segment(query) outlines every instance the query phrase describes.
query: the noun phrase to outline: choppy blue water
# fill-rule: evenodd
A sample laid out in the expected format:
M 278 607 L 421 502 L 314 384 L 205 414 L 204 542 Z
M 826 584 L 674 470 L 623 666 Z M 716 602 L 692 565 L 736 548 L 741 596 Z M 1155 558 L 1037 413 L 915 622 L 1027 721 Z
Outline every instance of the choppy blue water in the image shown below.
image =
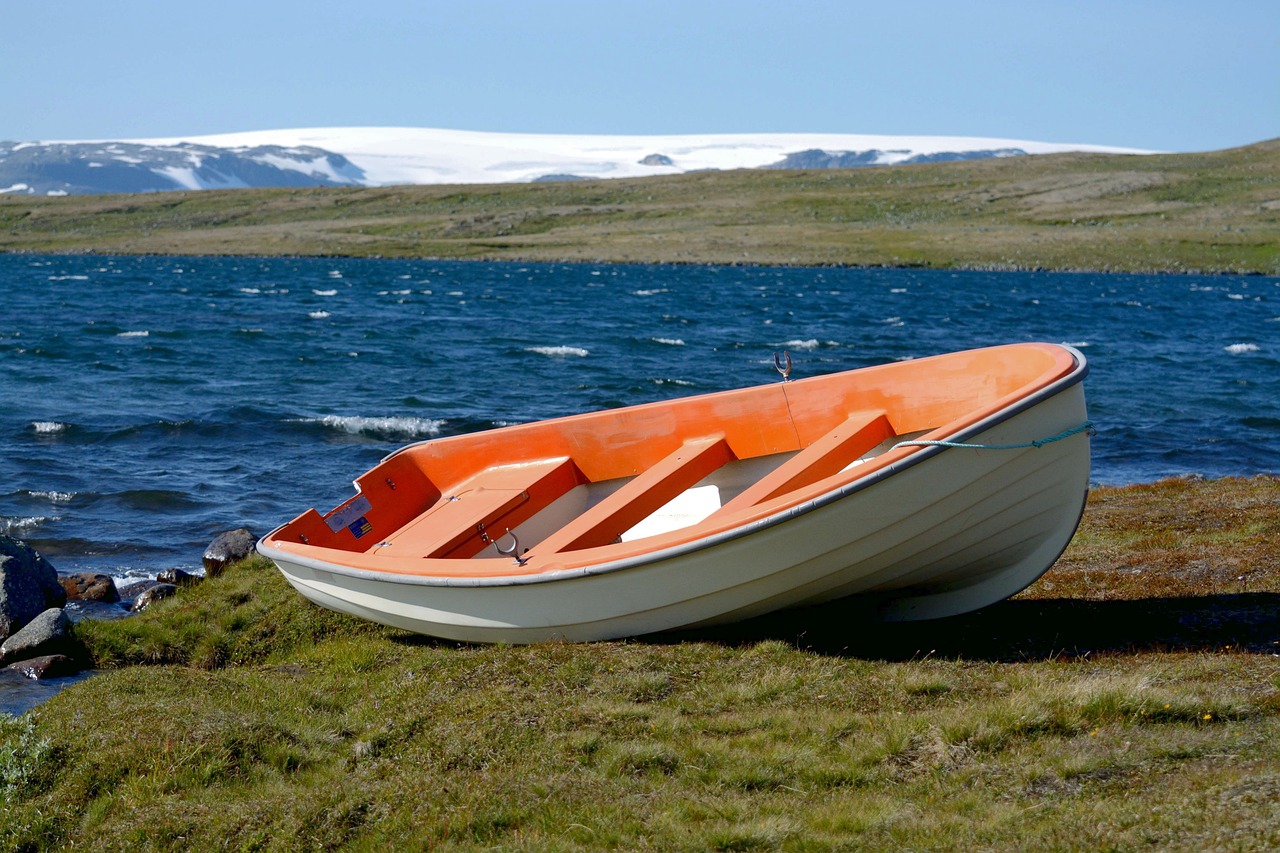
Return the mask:
M 0 531 L 32 542 L 61 570 L 147 575 L 166 567 L 197 568 L 204 546 L 220 530 L 246 525 L 261 534 L 313 504 L 325 511 L 350 494 L 350 481 L 391 450 L 412 440 L 595 409 L 774 381 L 773 351 L 790 350 L 798 377 L 978 346 L 1028 340 L 1072 343 L 1092 361 L 1086 391 L 1096 425 L 1094 480 L 1121 484 L 1192 472 L 1215 476 L 1280 471 L 1280 278 L 668 266 L 303 259 L 128 258 L 0 255 Z

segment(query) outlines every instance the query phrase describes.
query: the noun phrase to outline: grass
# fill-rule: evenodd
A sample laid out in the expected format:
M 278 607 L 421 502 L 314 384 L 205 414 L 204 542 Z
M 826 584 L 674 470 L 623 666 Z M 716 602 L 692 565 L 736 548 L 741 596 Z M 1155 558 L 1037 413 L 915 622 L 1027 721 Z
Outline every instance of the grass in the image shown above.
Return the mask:
M 712 172 L 646 179 L 482 186 L 410 186 L 355 189 L 267 189 L 48 198 L 0 195 L 0 251 L 457 258 L 495 260 L 814 265 L 919 266 L 938 268 L 1053 269 L 1280 274 L 1280 139 L 1220 152 L 1167 155 L 1066 154 L 853 170 Z
M 837 606 L 784 614 L 725 629 L 623 642 L 495 647 L 438 642 L 323 611 L 303 602 L 264 559 L 251 559 L 128 620 L 81 624 L 79 636 L 106 671 L 64 691 L 25 718 L 0 722 L 0 845 L 9 850 L 70 846 L 98 849 L 623 849 L 756 850 L 915 849 L 1268 849 L 1280 842 L 1280 480 L 1178 481 L 1094 492 L 1079 536 L 1057 567 L 1024 594 L 979 613 L 927 625 L 850 625 Z

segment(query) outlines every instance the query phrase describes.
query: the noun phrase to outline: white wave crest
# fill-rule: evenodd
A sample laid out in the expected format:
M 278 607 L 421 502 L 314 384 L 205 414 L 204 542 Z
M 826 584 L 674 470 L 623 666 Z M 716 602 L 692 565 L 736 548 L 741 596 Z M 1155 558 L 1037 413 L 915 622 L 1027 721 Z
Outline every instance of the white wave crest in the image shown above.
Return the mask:
M 76 493 L 72 492 L 46 491 L 32 491 L 28 493 L 33 497 L 46 499 L 53 503 L 66 503 L 70 501 L 74 498 Z
M 816 339 L 809 339 L 807 340 L 792 340 L 784 342 L 781 346 L 791 349 L 803 351 L 811 351 L 816 349 L 820 346 L 820 342 Z
M 529 347 L 524 351 L 552 357 L 585 357 L 589 355 L 589 351 L 583 348 L 570 346 L 547 346 L 543 347 Z
M 438 435 L 444 422 L 440 420 L 414 417 L 371 417 L 331 415 L 316 419 L 307 419 L 313 422 L 318 422 L 327 427 L 340 430 L 351 434 L 372 433 L 382 435 L 405 437 L 429 437 Z
M 149 331 L 143 330 L 138 331 L 129 331 L 118 333 L 116 337 L 126 338 L 145 337 L 149 337 Z
M 309 318 L 316 319 L 322 319 L 327 318 L 331 316 L 329 312 L 325 311 L 315 311 L 307 313 Z
M 69 424 L 51 421 L 38 421 L 31 424 L 35 432 L 39 434 L 55 434 L 64 431 L 69 428 Z
M 28 532 L 49 521 L 58 521 L 60 517 L 31 516 L 27 517 L 12 517 L 0 516 L 0 533 L 7 534 Z
M 336 296 L 338 292 L 336 289 L 329 289 L 323 290 L 313 289 L 312 291 L 314 295 L 326 297 Z
M 657 337 L 649 339 L 655 343 L 673 346 L 684 346 L 685 342 L 681 339 L 665 338 L 658 338 Z
M 654 289 L 642 289 L 633 291 L 633 295 L 640 296 L 650 296 L 670 292 L 669 288 L 658 288 Z
M 1259 346 L 1252 343 L 1236 343 L 1224 347 L 1225 351 L 1231 354 L 1241 354 L 1259 351 Z

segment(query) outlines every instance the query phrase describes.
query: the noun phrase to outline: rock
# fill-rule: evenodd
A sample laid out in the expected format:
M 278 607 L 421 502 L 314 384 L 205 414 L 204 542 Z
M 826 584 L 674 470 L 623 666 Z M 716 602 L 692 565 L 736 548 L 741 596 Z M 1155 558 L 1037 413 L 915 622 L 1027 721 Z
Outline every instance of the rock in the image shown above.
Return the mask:
M 139 612 L 155 602 L 173 596 L 178 590 L 177 585 L 166 583 L 155 583 L 140 594 L 134 599 L 131 609 L 135 612 Z
M 59 579 L 69 601 L 76 600 L 114 602 L 119 600 L 120 596 L 113 578 L 105 574 L 93 573 L 78 573 L 73 575 L 61 576 Z
M 122 600 L 129 600 L 135 598 L 160 581 L 153 579 L 140 579 L 128 583 L 123 586 L 118 587 L 118 592 Z
M 61 608 L 49 608 L 40 613 L 21 629 L 10 636 L 0 646 L 0 665 L 46 655 L 62 654 L 73 656 L 77 650 L 72 634 L 72 623 Z
M 206 549 L 203 556 L 203 563 L 208 577 L 217 577 L 227 565 L 247 557 L 255 551 L 256 538 L 248 529 L 241 528 L 219 534 Z
M 8 669 L 13 670 L 31 679 L 39 679 L 59 677 L 73 675 L 80 671 L 81 667 L 77 661 L 72 658 L 62 654 L 52 654 L 24 660 L 8 665 Z
M 664 154 L 654 153 L 646 156 L 638 162 L 642 165 L 651 166 L 674 166 L 673 160 Z
M 66 594 L 60 583 L 55 568 L 37 552 L 24 543 L 5 535 L 0 535 L 0 640 L 9 637 L 45 610 L 52 607 L 62 607 L 66 601 Z
M 193 585 L 200 582 L 203 578 L 199 576 L 191 574 L 181 569 L 173 568 L 163 570 L 157 573 L 156 580 L 161 583 L 171 584 L 180 587 L 185 587 Z

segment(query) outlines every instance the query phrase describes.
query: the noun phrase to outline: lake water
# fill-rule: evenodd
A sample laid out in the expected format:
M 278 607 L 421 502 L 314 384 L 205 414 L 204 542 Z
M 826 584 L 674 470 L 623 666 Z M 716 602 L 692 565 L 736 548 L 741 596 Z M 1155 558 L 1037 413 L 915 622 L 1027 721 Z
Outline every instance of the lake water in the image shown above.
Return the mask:
M 123 577 L 198 566 L 204 547 L 218 531 L 245 525 L 260 535 L 312 505 L 326 511 L 351 493 L 350 481 L 396 447 L 414 440 L 589 410 L 775 381 L 773 352 L 790 350 L 795 378 L 978 346 L 1030 340 L 1071 343 L 1092 361 L 1086 388 L 1096 435 L 1093 480 L 1116 485 L 1179 474 L 1238 475 L 1280 471 L 1280 278 L 309 259 L 128 258 L 0 255 L 0 531 L 31 542 L 62 571 L 104 571 Z

